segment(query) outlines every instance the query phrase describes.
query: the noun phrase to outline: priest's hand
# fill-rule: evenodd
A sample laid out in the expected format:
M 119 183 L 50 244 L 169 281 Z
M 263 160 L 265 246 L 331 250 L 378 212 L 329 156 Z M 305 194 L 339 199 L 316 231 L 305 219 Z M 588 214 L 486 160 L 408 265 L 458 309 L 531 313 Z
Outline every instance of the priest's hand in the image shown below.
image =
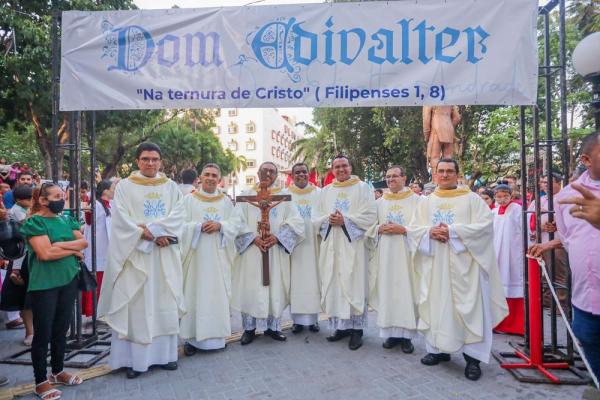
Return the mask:
M 401 225 L 394 223 L 388 223 L 381 225 L 379 228 L 379 233 L 382 234 L 398 234 L 402 235 L 406 234 L 407 231 L 405 227 Z
M 256 236 L 253 243 L 258 247 L 261 252 L 267 252 L 269 248 L 269 247 L 266 246 L 266 242 L 259 236 Z
M 548 232 L 548 233 L 557 231 L 556 223 L 554 222 L 547 222 L 542 225 L 542 232 Z
M 162 248 L 165 247 L 169 246 L 170 243 L 169 242 L 168 237 L 164 236 L 162 236 L 155 239 L 155 242 L 157 246 Z
M 278 240 L 277 237 L 271 234 L 264 240 L 265 246 L 267 250 L 274 246 L 278 244 Z
M 213 221 L 207 221 L 202 224 L 201 232 L 208 233 L 208 234 L 213 233 L 219 232 L 221 228 L 221 224 L 219 222 Z
M 146 226 L 145 224 L 140 224 L 139 227 L 143 229 L 143 231 L 141 237 L 143 239 L 149 241 L 154 241 L 155 238 Z
M 443 243 L 446 243 L 449 239 L 449 229 L 447 225 L 442 223 L 439 224 L 439 225 L 430 229 L 430 237 L 435 240 L 437 240 Z
M 329 223 L 332 225 L 336 226 L 340 226 L 344 225 L 344 218 L 340 211 L 336 209 L 335 213 L 329 215 Z

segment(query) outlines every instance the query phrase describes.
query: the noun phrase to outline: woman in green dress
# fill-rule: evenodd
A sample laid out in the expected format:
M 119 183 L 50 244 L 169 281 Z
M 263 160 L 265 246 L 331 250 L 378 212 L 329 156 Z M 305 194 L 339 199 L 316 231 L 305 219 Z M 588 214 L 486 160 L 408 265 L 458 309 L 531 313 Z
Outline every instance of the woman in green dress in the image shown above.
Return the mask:
M 74 303 L 78 292 L 78 280 L 79 266 L 77 258 L 83 258 L 82 250 L 88 245 L 79 230 L 79 223 L 71 218 L 61 215 L 65 204 L 64 193 L 58 185 L 51 183 L 46 183 L 34 190 L 33 196 L 32 215 L 24 223 L 21 229 L 22 234 L 26 237 L 29 256 L 29 277 L 28 290 L 30 294 L 33 316 L 34 336 L 32 344 L 31 354 L 36 386 L 35 394 L 43 400 L 55 400 L 60 398 L 62 393 L 52 385 L 78 385 L 82 383 L 82 379 L 63 370 L 67 331 L 71 322 Z M 47 351 L 50 344 L 52 374 L 47 376 Z

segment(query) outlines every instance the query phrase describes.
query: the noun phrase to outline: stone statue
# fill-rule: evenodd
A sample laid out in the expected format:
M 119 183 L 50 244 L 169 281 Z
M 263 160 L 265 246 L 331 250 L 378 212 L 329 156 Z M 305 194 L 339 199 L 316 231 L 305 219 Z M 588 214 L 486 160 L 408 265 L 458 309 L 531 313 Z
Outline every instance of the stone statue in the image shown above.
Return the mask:
M 461 117 L 457 106 L 423 106 L 423 132 L 427 145 L 427 158 L 432 171 L 432 181 L 437 184 L 437 177 L 436 170 L 438 162 L 442 158 L 451 158 L 454 152 L 455 132 L 456 126 L 460 123 Z

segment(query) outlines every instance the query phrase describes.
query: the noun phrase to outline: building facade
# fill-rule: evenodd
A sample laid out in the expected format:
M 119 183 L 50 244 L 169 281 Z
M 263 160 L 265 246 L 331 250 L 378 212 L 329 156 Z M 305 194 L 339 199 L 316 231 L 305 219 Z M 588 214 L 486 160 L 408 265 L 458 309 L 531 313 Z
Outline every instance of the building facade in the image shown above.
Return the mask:
M 263 162 L 268 161 L 274 162 L 280 171 L 289 169 L 293 163 L 291 158 L 292 154 L 291 146 L 294 141 L 300 138 L 296 125 L 295 118 L 281 113 L 277 108 L 224 108 L 219 110 L 215 120 L 216 125 L 213 129 L 214 134 L 218 137 L 224 149 L 228 149 L 238 156 L 242 155 L 247 159 L 247 170 L 239 172 L 235 182 L 229 176 L 225 181 L 225 189 L 230 195 L 237 194 L 242 190 L 252 187 L 258 180 L 257 174 L 259 165 Z M 286 175 L 280 172 L 280 181 L 282 185 L 285 181 Z

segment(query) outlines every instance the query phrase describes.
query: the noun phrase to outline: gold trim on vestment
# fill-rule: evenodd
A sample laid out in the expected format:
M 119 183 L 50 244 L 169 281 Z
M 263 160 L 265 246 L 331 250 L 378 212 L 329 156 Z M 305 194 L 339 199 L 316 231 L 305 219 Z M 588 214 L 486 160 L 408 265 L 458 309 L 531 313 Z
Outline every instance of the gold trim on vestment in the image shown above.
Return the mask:
M 275 194 L 281 191 L 282 189 L 279 187 L 275 187 L 271 188 L 268 188 L 268 192 L 271 194 Z M 256 184 L 252 187 L 252 190 L 258 193 L 260 191 L 260 187 Z
M 432 193 L 439 197 L 443 197 L 448 198 L 462 196 L 467 194 L 471 192 L 471 190 L 466 188 L 459 188 L 444 190 L 445 189 L 436 188 L 436 190 Z
M 410 190 L 405 190 L 407 191 L 403 191 L 396 193 L 388 192 L 383 194 L 383 198 L 386 200 L 402 200 L 407 198 L 415 194 Z
M 360 182 L 360 180 L 359 178 L 355 176 L 351 176 L 351 178 L 345 181 L 341 182 L 339 182 L 336 180 L 333 181 L 332 184 L 335 187 L 345 187 L 352 186 Z
M 306 187 L 302 188 L 299 188 L 293 184 L 288 187 L 288 190 L 293 193 L 296 194 L 302 195 L 311 193 L 315 189 L 314 185 L 313 185 L 309 183 Z
M 208 196 L 203 194 L 199 192 L 195 192 L 191 194 L 197 199 L 201 201 L 208 202 L 215 202 L 220 200 L 224 197 L 224 193 L 219 193 L 216 195 L 212 196 Z
M 169 180 L 164 173 L 159 173 L 158 177 L 151 178 L 143 176 L 139 171 L 134 171 L 128 178 L 131 182 L 137 184 L 145 186 L 157 186 L 165 184 Z

